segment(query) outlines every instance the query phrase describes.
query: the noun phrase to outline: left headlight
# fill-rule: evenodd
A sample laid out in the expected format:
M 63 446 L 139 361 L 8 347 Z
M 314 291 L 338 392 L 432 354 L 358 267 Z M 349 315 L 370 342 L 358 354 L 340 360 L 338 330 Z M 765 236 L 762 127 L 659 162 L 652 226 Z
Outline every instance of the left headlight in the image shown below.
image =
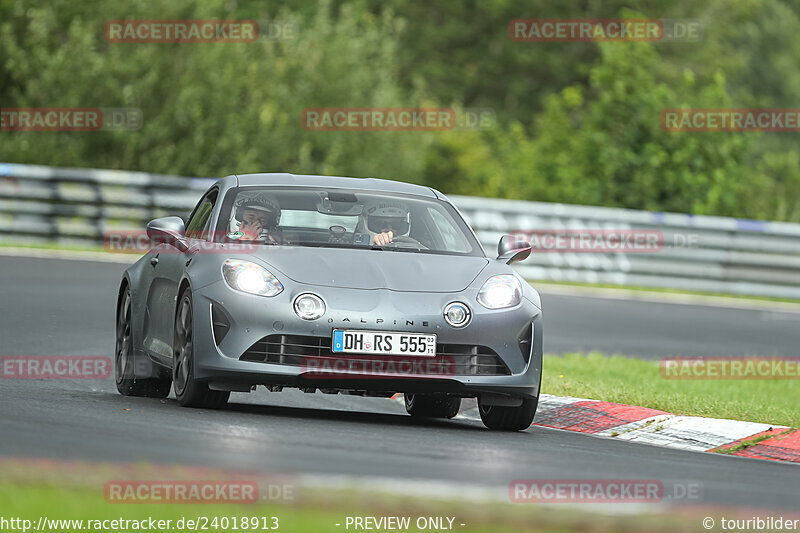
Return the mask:
M 489 309 L 501 309 L 516 306 L 521 302 L 522 294 L 522 286 L 518 279 L 512 275 L 497 275 L 488 279 L 481 288 L 476 299 L 480 304 Z
M 251 294 L 270 297 L 278 294 L 283 291 L 283 287 L 279 280 L 266 269 L 259 265 L 251 262 L 238 260 L 228 259 L 223 265 L 223 276 L 228 286 L 235 290 Z

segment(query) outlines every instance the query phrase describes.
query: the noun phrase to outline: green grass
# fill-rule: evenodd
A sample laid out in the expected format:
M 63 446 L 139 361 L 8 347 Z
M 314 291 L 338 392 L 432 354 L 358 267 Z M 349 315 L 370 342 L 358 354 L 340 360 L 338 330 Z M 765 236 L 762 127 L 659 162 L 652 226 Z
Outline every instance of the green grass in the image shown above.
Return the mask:
M 800 380 L 676 380 L 662 378 L 657 361 L 649 361 L 618 356 L 609 357 L 599 353 L 545 356 L 542 392 L 547 394 L 578 397 L 653 408 L 676 414 L 721 418 L 800 427 Z
M 346 516 L 410 516 L 412 526 L 406 531 L 413 532 L 429 531 L 417 529 L 414 523 L 418 517 L 447 516 L 455 518 L 453 530 L 462 533 L 577 532 L 590 530 L 597 533 L 623 531 L 645 530 L 657 532 L 682 530 L 699 522 L 698 518 L 684 513 L 678 515 L 660 514 L 645 515 L 626 513 L 616 516 L 575 509 L 567 506 L 562 509 L 526 503 L 521 504 L 411 499 L 372 493 L 331 490 L 306 494 L 295 503 L 238 505 L 222 504 L 157 504 L 153 503 L 113 504 L 106 502 L 101 488 L 81 487 L 79 471 L 58 482 L 52 478 L 46 485 L 4 481 L 0 471 L 0 498 L 3 518 L 19 518 L 31 521 L 34 531 L 40 517 L 59 520 L 172 520 L 171 527 L 164 530 L 144 528 L 128 531 L 146 533 L 162 533 L 168 531 L 192 531 L 188 527 L 177 528 L 176 523 L 180 518 L 191 519 L 221 517 L 271 517 L 278 517 L 279 532 L 292 533 L 346 533 L 345 520 Z M 79 531 L 72 525 L 48 530 L 64 532 Z M 207 531 L 237 531 L 229 524 L 228 529 L 212 528 L 210 522 Z M 84 531 L 92 531 L 84 521 Z M 262 529 L 248 531 L 276 531 Z M 22 531 L 12 528 L 7 531 Z
M 156 520 L 173 520 L 169 531 L 178 531 L 176 521 L 181 518 L 196 520 L 200 517 L 229 517 L 277 517 L 279 526 L 278 531 L 323 531 L 335 529 L 329 526 L 342 521 L 334 513 L 318 510 L 305 512 L 294 506 L 281 505 L 177 504 L 138 503 L 134 504 L 110 504 L 105 501 L 101 491 L 81 488 L 69 490 L 65 487 L 0 484 L 0 501 L 4 502 L 3 516 L 8 517 L 19 517 L 31 520 L 35 529 L 39 517 L 44 516 L 50 519 L 103 520 L 114 520 L 118 519 L 137 520 L 152 518 Z M 78 531 L 74 528 L 64 527 L 59 531 Z M 209 523 L 209 531 L 216 531 L 222 528 L 211 528 Z M 144 529 L 154 533 L 158 530 Z M 273 524 L 271 518 L 266 523 Z M 184 526 L 183 530 L 192 530 Z

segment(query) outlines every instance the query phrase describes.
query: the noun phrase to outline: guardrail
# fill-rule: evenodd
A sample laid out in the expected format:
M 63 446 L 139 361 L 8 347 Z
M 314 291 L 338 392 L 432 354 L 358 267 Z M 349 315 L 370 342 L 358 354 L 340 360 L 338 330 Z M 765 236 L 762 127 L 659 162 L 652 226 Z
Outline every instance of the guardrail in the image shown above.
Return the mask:
M 587 229 L 606 230 L 653 230 L 663 235 L 663 247 L 655 253 L 534 253 L 517 267 L 528 279 L 665 288 L 800 299 L 800 224 L 759 221 L 721 217 L 691 215 L 522 201 L 460 197 L 452 197 L 454 201 L 475 230 L 485 247 L 495 246 L 502 234 L 514 231 Z
M 453 200 L 475 230 L 487 252 L 494 253 L 501 235 L 511 232 L 585 230 L 650 230 L 663 235 L 663 246 L 655 253 L 615 253 L 536 251 L 516 267 L 527 279 L 667 288 L 800 299 L 800 224 L 785 223 L 536 202 L 453 196 Z M 214 178 L 191 178 L 122 171 L 66 168 L 0 163 L 0 239 L 9 242 L 32 242 L 51 241 L 70 244 L 100 243 L 107 232 L 128 229 L 141 229 L 148 220 L 172 214 L 187 215 Z

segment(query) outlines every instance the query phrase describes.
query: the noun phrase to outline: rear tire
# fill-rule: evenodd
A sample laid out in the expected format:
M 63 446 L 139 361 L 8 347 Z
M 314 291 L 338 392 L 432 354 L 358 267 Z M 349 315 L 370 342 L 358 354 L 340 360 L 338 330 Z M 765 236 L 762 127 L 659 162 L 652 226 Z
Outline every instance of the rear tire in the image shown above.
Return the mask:
M 404 398 L 405 406 L 407 411 L 411 416 L 425 418 L 441 418 L 450 419 L 454 417 L 458 414 L 461 403 L 461 398 L 439 395 L 405 393 Z
M 229 398 L 231 392 L 211 390 L 206 382 L 200 382 L 195 379 L 193 320 L 193 307 L 191 290 L 187 288 L 180 296 L 175 319 L 173 342 L 173 385 L 178 403 L 186 407 L 207 408 L 211 409 L 224 407 Z
M 132 301 L 130 289 L 127 285 L 121 297 L 117 315 L 115 357 L 115 379 L 117 388 L 121 395 L 156 398 L 166 398 L 169 393 L 172 381 L 169 377 L 164 377 L 165 372 L 150 361 L 136 358 L 132 332 Z M 136 378 L 136 372 L 137 368 L 140 374 L 155 375 L 159 377 Z
M 488 429 L 502 431 L 517 431 L 524 430 L 531 426 L 538 406 L 538 396 L 534 398 L 525 398 L 521 406 L 513 407 L 490 405 L 484 405 L 479 401 L 479 411 L 481 419 Z

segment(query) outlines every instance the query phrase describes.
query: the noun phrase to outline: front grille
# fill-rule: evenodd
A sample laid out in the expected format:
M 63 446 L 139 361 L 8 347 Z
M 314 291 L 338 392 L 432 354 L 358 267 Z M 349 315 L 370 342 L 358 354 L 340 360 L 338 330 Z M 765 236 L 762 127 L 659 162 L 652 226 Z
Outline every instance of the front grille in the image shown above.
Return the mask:
M 418 368 L 432 368 L 431 374 L 441 374 L 441 368 L 446 367 L 455 376 L 478 375 L 510 375 L 510 372 L 499 356 L 491 349 L 486 346 L 458 344 L 437 344 L 436 357 L 419 357 L 352 354 L 331 352 L 331 337 L 303 336 L 274 334 L 263 338 L 252 345 L 239 359 L 243 361 L 268 363 L 292 366 L 311 366 L 315 362 L 345 359 L 351 362 L 372 362 L 377 360 L 398 363 L 404 361 L 423 361 L 432 363 Z

